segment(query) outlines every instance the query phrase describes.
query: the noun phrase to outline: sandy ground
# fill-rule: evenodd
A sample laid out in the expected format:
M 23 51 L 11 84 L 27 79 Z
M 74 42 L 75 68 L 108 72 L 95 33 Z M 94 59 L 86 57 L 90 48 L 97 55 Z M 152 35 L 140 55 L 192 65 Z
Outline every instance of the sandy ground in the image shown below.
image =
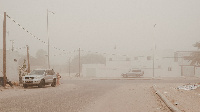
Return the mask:
M 200 78 L 172 78 L 148 79 L 118 79 L 111 80 L 113 79 L 106 80 L 100 79 L 101 80 L 96 79 L 94 80 L 90 79 L 72 78 L 62 77 L 61 81 L 62 85 L 55 87 L 47 86 L 44 88 L 30 87 L 26 89 L 19 87 L 13 87 L 15 88 L 8 87 L 8 89 L 4 89 L 0 86 L 0 112 L 31 112 L 35 111 L 40 112 L 48 112 L 52 111 L 61 112 L 121 112 L 171 112 L 167 107 L 162 101 L 154 92 L 152 86 L 157 84 L 157 87 L 160 91 L 163 94 L 174 104 L 178 104 L 177 107 L 184 112 L 198 112 L 199 108 L 200 100 L 200 89 L 192 90 L 191 91 L 179 90 L 175 89 L 179 86 L 190 83 L 196 83 L 200 81 Z
M 94 102 L 89 106 L 87 108 L 84 112 L 162 112 L 170 112 L 170 111 L 163 102 L 159 99 L 157 95 L 153 93 L 151 86 L 147 84 L 124 84 L 124 85 L 102 96 Z

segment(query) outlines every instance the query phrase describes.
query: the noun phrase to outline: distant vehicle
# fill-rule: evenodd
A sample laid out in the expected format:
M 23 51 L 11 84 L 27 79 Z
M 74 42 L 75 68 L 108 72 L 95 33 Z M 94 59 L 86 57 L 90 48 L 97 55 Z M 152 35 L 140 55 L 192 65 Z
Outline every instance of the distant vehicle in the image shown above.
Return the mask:
M 57 78 L 55 73 L 53 69 L 38 69 L 31 71 L 29 74 L 22 77 L 23 87 L 26 88 L 29 86 L 38 86 L 40 88 L 44 87 L 46 85 L 52 84 L 50 85 L 53 87 L 57 86 L 56 85 L 56 78 Z
M 144 75 L 144 71 L 143 71 L 140 69 L 131 69 L 130 71 L 126 73 L 122 73 L 121 75 L 125 78 L 130 77 L 140 77 Z

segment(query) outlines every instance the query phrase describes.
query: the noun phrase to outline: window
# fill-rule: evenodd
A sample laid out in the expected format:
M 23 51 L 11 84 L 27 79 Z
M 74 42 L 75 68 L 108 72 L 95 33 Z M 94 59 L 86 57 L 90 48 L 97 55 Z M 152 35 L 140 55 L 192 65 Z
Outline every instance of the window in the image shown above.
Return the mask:
M 132 72 L 141 72 L 141 70 L 132 70 Z
M 147 56 L 147 60 L 151 60 L 151 56 Z
M 168 71 L 172 71 L 172 67 L 168 67 Z
M 54 75 L 54 71 L 52 70 L 47 70 L 46 73 L 47 71 L 47 75 Z
M 43 75 L 45 71 L 43 70 L 34 70 L 28 75 Z

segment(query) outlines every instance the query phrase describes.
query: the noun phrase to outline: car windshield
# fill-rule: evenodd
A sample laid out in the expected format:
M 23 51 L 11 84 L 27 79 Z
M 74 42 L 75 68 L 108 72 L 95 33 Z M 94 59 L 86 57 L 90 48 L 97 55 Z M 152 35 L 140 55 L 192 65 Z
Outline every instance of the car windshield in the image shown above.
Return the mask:
M 132 72 L 141 72 L 141 70 L 132 70 Z
M 34 70 L 28 75 L 43 75 L 45 71 L 46 70 Z

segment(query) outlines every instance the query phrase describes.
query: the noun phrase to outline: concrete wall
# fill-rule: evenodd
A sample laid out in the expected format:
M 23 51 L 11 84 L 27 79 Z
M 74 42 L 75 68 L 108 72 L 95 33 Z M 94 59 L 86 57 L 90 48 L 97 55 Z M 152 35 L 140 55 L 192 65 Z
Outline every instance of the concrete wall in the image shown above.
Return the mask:
M 83 64 L 82 67 L 82 73 L 83 77 L 121 77 L 121 74 L 128 71 L 128 69 L 126 68 L 111 68 L 107 67 L 103 64 Z

